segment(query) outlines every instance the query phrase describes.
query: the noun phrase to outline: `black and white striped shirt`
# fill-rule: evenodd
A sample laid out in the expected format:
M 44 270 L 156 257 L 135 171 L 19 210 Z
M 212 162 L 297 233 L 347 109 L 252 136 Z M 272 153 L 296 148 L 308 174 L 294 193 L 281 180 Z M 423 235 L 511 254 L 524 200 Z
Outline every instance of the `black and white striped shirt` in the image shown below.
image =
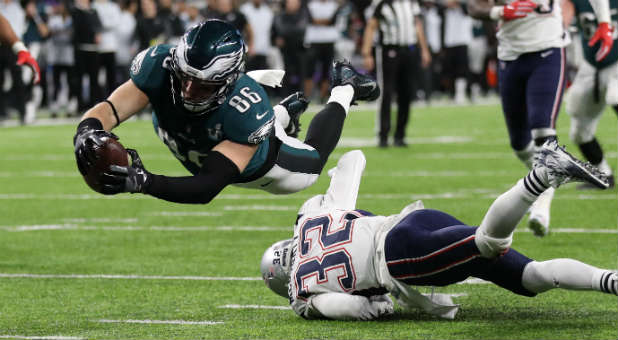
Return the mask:
M 421 12 L 420 7 L 417 0 L 381 0 L 376 7 L 373 16 L 378 22 L 379 33 L 379 45 L 386 45 L 409 46 L 417 43 L 417 34 L 415 24 L 416 16 L 420 16 Z

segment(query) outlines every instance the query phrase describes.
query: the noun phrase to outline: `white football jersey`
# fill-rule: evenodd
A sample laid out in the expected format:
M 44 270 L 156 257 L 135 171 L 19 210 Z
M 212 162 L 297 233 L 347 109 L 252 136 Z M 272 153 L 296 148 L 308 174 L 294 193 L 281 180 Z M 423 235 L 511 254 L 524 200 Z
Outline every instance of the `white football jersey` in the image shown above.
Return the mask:
M 537 9 L 523 18 L 500 22 L 497 38 L 499 42 L 498 47 L 498 58 L 501 60 L 515 60 L 520 55 L 526 53 L 540 51 L 545 49 L 566 46 L 569 42 L 569 38 L 563 27 L 561 9 L 559 0 L 532 0 L 539 5 Z M 507 0 L 506 3 L 514 2 L 516 0 Z
M 382 288 L 376 276 L 376 267 L 374 263 L 376 252 L 376 233 L 384 226 L 387 216 L 363 216 L 363 212 L 352 210 L 333 210 L 322 211 L 319 215 L 305 215 L 296 224 L 294 234 L 294 243 L 291 254 L 292 258 L 292 265 L 290 275 L 289 295 L 292 308 L 300 315 L 307 315 L 308 301 L 309 297 L 314 294 L 335 292 L 352 294 L 375 295 L 377 290 Z

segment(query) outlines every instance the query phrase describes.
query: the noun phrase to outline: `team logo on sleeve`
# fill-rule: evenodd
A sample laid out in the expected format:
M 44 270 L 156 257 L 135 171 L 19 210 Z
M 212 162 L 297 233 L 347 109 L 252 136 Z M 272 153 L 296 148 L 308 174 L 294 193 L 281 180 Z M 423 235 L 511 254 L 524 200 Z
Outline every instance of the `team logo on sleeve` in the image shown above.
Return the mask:
M 249 134 L 248 141 L 251 144 L 258 144 L 267 138 L 271 133 L 273 128 L 274 122 L 274 117 L 273 117 L 250 135 Z
M 147 51 L 147 49 L 141 52 L 133 59 L 130 70 L 131 74 L 136 75 L 138 74 L 141 69 L 142 63 L 146 55 Z

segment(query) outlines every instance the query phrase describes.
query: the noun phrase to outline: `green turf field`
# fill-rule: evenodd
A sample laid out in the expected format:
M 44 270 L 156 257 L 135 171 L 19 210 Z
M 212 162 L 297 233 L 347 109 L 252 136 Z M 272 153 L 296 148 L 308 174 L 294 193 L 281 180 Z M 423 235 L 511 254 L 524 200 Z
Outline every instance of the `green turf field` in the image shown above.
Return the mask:
M 488 284 L 458 284 L 437 291 L 462 295 L 453 299 L 462 306 L 454 321 L 447 321 L 413 310 L 396 309 L 396 314 L 381 321 L 362 322 L 305 321 L 286 308 L 287 301 L 271 293 L 259 279 L 259 263 L 262 253 L 273 241 L 290 237 L 297 209 L 309 196 L 326 191 L 329 179 L 324 175 L 311 189 L 289 196 L 273 196 L 262 192 L 228 187 L 208 206 L 177 205 L 141 195 L 102 196 L 90 190 L 79 175 L 74 162 L 72 139 L 76 125 L 1 128 L 0 157 L 0 337 L 51 337 L 117 339 L 194 339 L 201 338 L 294 339 L 298 338 L 367 339 L 614 339 L 618 338 L 618 298 L 594 292 L 570 292 L 554 290 L 535 298 L 520 297 Z M 327 166 L 332 167 L 344 152 L 361 147 L 368 160 L 360 191 L 358 207 L 380 214 L 396 213 L 412 200 L 423 199 L 425 206 L 447 211 L 470 225 L 478 225 L 494 198 L 515 183 L 527 171 L 508 148 L 506 129 L 499 106 L 415 108 L 409 128 L 409 148 L 378 149 L 374 145 L 374 114 L 369 111 L 353 111 L 347 119 L 340 147 L 335 150 Z M 571 184 L 557 190 L 552 210 L 552 234 L 540 240 L 525 230 L 525 218 L 515 235 L 513 247 L 538 260 L 569 256 L 600 267 L 617 268 L 617 190 L 581 192 Z M 148 171 L 180 176 L 187 173 L 155 135 L 148 120 L 126 122 L 116 131 L 124 145 L 138 149 Z M 617 141 L 616 115 L 608 112 L 600 122 L 598 136 L 612 165 L 616 169 Z M 568 139 L 568 116 L 560 115 L 558 135 L 575 155 L 580 155 Z M 305 131 L 313 114 L 303 116 Z

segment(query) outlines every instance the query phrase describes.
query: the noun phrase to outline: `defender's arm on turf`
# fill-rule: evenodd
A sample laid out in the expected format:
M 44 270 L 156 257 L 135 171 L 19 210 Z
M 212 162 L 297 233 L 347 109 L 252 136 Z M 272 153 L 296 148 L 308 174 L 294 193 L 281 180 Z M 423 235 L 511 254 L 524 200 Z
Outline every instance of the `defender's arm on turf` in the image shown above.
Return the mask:
M 342 293 L 322 293 L 310 297 L 308 314 L 307 318 L 325 318 L 339 320 L 372 320 L 384 315 L 393 313 L 393 302 L 388 297 L 385 299 L 381 296 L 375 299 L 357 295 L 353 295 Z

